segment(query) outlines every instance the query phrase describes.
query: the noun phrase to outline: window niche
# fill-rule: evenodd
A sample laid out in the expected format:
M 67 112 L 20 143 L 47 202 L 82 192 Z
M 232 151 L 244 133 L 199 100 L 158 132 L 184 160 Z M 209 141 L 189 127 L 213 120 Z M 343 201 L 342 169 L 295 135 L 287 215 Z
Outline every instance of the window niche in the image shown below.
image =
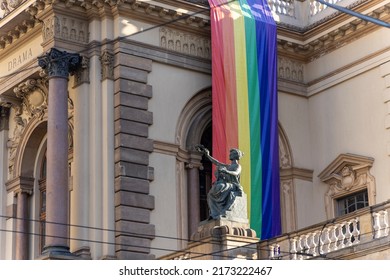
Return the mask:
M 373 158 L 351 154 L 340 154 L 337 158 L 322 171 L 318 176 L 322 181 L 328 185 L 328 189 L 325 195 L 325 207 L 327 219 L 333 218 L 343 214 L 338 208 L 337 204 L 345 198 L 351 197 L 351 198 L 361 193 L 367 192 L 368 205 L 374 205 L 376 202 L 376 191 L 375 178 L 371 175 L 370 170 L 373 164 L 374 160 Z

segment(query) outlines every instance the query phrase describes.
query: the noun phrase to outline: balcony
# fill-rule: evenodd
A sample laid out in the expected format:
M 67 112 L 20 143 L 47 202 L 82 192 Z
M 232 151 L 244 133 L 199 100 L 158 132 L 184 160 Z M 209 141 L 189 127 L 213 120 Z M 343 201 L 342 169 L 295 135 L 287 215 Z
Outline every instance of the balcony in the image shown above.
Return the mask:
M 390 200 L 386 202 L 372 207 L 367 207 L 341 217 L 294 232 L 283 235 L 276 238 L 260 242 L 258 245 L 258 253 L 259 259 L 282 260 L 332 259 L 360 259 L 358 258 L 370 259 L 374 254 L 377 259 L 388 258 L 390 234 L 390 222 L 389 218 L 390 210 Z
M 320 22 L 339 13 L 336 10 L 329 8 L 325 5 L 313 0 L 267 0 L 270 8 L 274 14 L 275 19 L 278 24 L 297 30 L 303 31 Z M 324 0 L 331 4 L 336 4 L 345 7 L 351 8 L 368 1 L 366 0 Z M 205 6 L 209 6 L 208 1 L 206 0 L 187 0 L 185 1 Z

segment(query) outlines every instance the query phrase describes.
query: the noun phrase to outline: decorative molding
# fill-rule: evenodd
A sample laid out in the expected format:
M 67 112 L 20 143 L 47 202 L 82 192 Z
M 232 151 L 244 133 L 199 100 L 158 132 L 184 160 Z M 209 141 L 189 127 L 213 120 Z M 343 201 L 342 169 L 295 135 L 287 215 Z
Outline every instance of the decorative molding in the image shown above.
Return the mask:
M 281 196 L 282 226 L 283 232 L 294 232 L 297 228 L 296 205 L 295 185 L 293 179 L 281 179 Z
M 304 82 L 304 63 L 294 60 L 278 56 L 278 78 L 290 81 L 302 83 Z
M 100 57 L 101 65 L 101 80 L 103 81 L 107 79 L 114 80 L 114 54 L 107 50 L 104 50 Z
M 44 43 L 52 39 L 60 39 L 73 42 L 87 44 L 89 40 L 88 21 L 74 18 L 67 15 L 62 15 L 57 13 L 57 14 L 43 20 L 43 30 L 42 28 L 43 43 Z
M 8 193 L 12 192 L 16 195 L 21 192 L 26 193 L 30 196 L 33 192 L 34 184 L 34 178 L 18 177 L 13 179 L 6 182 L 6 188 Z
M 8 167 L 9 177 L 12 178 L 14 173 L 14 169 L 17 151 L 17 149 L 22 138 L 22 135 L 27 123 L 27 120 L 22 118 L 21 115 L 16 115 L 14 119 L 15 123 L 15 129 L 14 129 L 12 138 L 9 138 L 7 142 L 7 147 L 9 152 L 8 157 Z
M 15 111 L 14 121 L 15 123 L 15 127 L 12 135 L 7 142 L 7 146 L 9 150 L 8 161 L 8 169 L 10 178 L 12 178 L 14 167 L 17 149 L 21 140 L 25 127 L 32 118 L 36 118 L 41 121 L 47 113 L 47 96 L 48 94 L 47 79 L 43 78 L 44 79 L 30 79 L 20 84 L 14 88 L 14 92 L 19 99 L 17 102 L 11 99 L 8 100 Z
M 46 78 L 40 79 L 30 79 L 24 82 L 19 84 L 18 86 L 14 88 L 14 92 L 16 96 L 22 100 L 22 110 L 26 112 L 29 119 L 36 115 L 41 120 L 45 114 L 47 110 L 48 103 L 48 82 Z
M 280 124 L 279 126 L 279 137 L 278 135 L 279 143 L 279 163 L 280 169 L 288 169 L 292 168 L 293 164 L 293 161 L 291 153 L 291 149 L 288 140 L 284 131 L 281 126 Z
M 165 27 L 161 27 L 159 32 L 160 38 L 160 47 L 167 50 L 179 52 L 185 54 L 199 57 L 209 59 L 211 58 L 211 42 L 210 38 L 198 36 Z
M 0 36 L 0 50 L 4 49 L 9 45 L 13 43 L 28 32 L 29 31 L 34 28 L 37 23 L 36 20 L 32 19 L 27 19 L 14 26 L 13 30 L 11 30 L 6 34 Z
M 325 208 L 328 220 L 335 217 L 335 200 L 353 193 L 366 189 L 368 193 L 369 205 L 374 205 L 376 202 L 376 187 L 375 178 L 370 174 L 370 170 L 373 164 L 374 160 L 373 158 L 350 154 L 341 154 L 327 167 L 318 176 L 322 181 L 328 185 L 328 189 L 325 195 Z
M 226 235 L 237 237 L 245 237 L 256 238 L 256 232 L 252 229 L 251 229 L 247 223 L 242 223 L 225 219 L 217 220 L 205 221 L 201 222 L 198 227 L 197 232 L 193 233 L 190 240 L 198 241 L 208 237 L 218 237 Z
M 313 181 L 313 170 L 306 169 L 300 168 L 292 167 L 290 168 L 281 168 L 280 170 L 280 174 L 281 180 L 298 179 L 311 182 Z
M 4 17 L 10 13 L 18 7 L 24 0 L 2 0 L 1 5 L 1 10 L 5 11 L 4 12 L 3 17 Z
M 81 84 L 90 82 L 89 73 L 90 67 L 89 62 L 89 58 L 85 56 L 81 56 L 81 67 L 80 67 L 75 71 L 74 76 L 74 87 L 80 86 Z

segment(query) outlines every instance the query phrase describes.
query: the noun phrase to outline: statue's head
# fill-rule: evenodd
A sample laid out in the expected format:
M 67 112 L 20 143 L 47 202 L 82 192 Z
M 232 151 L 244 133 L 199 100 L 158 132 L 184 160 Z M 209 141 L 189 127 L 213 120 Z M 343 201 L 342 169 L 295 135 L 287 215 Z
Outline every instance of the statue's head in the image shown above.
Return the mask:
M 230 151 L 230 160 L 238 160 L 243 156 L 243 152 L 236 148 L 232 148 Z

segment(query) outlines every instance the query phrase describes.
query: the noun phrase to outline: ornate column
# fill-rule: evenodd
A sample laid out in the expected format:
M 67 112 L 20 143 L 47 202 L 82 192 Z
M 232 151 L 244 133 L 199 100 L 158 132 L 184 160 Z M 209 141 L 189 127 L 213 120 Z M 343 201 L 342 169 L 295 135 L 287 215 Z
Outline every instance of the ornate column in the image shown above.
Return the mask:
M 46 208 L 46 233 L 45 246 L 43 254 L 54 255 L 64 255 L 69 254 L 68 235 L 68 215 L 69 211 L 68 206 L 69 195 L 68 184 L 68 78 L 69 74 L 74 72 L 80 64 L 80 56 L 77 54 L 72 54 L 52 48 L 48 53 L 38 58 L 39 66 L 46 70 L 49 78 L 48 111 L 47 165 Z

